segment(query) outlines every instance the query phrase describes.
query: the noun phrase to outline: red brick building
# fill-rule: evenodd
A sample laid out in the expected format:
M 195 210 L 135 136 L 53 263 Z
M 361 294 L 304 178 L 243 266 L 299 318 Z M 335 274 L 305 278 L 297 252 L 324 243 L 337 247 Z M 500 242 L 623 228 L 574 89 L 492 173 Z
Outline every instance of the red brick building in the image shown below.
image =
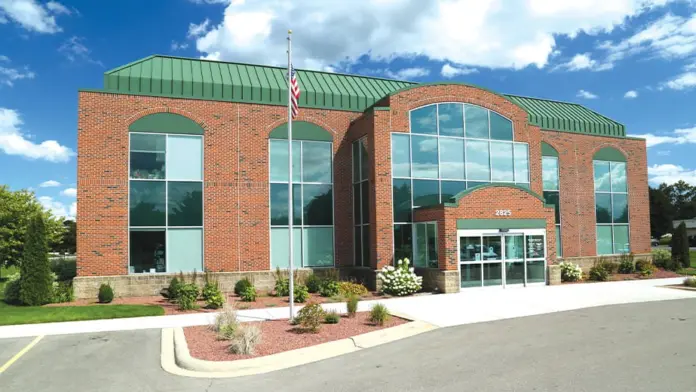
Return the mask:
M 557 280 L 555 264 L 560 257 L 586 265 L 599 255 L 642 254 L 650 251 L 646 141 L 627 137 L 624 126 L 578 104 L 500 94 L 462 83 L 419 84 L 375 78 L 298 70 L 301 95 L 299 116 L 293 123 L 293 226 L 296 266 L 314 269 L 333 267 L 375 286 L 375 270 L 407 256 L 428 287 L 449 292 L 472 286 L 547 284 Z M 99 283 L 109 280 L 120 295 L 156 294 L 174 273 L 206 270 L 217 273 L 224 289 L 243 276 L 254 275 L 259 285 L 271 284 L 270 271 L 288 266 L 288 194 L 287 91 L 282 68 L 160 56 L 152 56 L 104 73 L 104 88 L 79 92 L 78 153 L 78 277 L 75 283 L 77 296 L 91 296 Z

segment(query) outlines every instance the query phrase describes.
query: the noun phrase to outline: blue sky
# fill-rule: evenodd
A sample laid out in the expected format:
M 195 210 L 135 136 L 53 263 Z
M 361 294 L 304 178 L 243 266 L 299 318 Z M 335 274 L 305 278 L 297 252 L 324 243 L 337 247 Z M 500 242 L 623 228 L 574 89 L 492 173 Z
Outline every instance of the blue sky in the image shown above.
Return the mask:
M 74 216 L 76 179 L 77 89 L 101 87 L 103 72 L 154 53 L 276 65 L 285 63 L 285 31 L 294 29 L 294 62 L 297 67 L 406 79 L 421 82 L 449 80 L 476 84 L 500 92 L 578 102 L 626 125 L 629 134 L 648 139 L 649 177 L 652 185 L 684 179 L 696 186 L 696 159 L 692 153 L 696 142 L 696 3 L 684 0 L 441 0 L 356 0 L 343 2 L 264 0 L 123 0 L 116 2 L 84 0 L 0 0 L 0 182 L 14 189 L 32 188 L 45 206 L 62 216 Z

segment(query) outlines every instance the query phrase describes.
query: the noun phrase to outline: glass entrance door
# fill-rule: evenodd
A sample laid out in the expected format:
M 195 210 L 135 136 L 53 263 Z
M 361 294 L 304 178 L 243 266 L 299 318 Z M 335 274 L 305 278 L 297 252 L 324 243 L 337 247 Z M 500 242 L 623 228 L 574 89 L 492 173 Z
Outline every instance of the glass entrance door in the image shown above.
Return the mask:
M 524 234 L 507 234 L 503 236 L 505 245 L 504 253 L 505 269 L 505 285 L 523 285 L 525 281 L 524 241 Z

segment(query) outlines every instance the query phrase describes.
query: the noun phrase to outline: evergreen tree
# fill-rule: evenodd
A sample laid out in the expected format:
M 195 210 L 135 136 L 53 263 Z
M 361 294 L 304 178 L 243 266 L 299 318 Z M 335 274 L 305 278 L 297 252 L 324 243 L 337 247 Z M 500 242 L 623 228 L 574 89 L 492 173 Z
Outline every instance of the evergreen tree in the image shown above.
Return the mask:
M 51 302 L 52 292 L 52 283 L 50 266 L 48 258 L 48 247 L 46 235 L 46 228 L 42 214 L 34 214 L 30 219 L 27 232 L 22 261 L 20 265 L 20 300 L 24 305 L 33 306 L 42 305 Z
M 690 266 L 690 259 L 689 244 L 686 225 L 683 221 L 677 228 L 674 233 L 672 239 L 672 258 L 676 261 L 681 264 L 682 267 L 687 268 Z

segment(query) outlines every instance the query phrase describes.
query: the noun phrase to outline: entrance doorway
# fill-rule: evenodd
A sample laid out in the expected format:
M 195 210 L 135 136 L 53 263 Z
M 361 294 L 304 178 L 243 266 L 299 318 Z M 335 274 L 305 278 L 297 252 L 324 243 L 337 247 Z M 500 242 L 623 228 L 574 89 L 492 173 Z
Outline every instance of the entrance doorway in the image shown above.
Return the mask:
M 502 232 L 495 230 L 458 230 L 458 250 L 460 269 L 460 280 L 462 288 L 496 286 L 500 287 L 515 286 L 527 286 L 533 284 L 546 284 L 546 237 L 544 229 L 525 229 Z

